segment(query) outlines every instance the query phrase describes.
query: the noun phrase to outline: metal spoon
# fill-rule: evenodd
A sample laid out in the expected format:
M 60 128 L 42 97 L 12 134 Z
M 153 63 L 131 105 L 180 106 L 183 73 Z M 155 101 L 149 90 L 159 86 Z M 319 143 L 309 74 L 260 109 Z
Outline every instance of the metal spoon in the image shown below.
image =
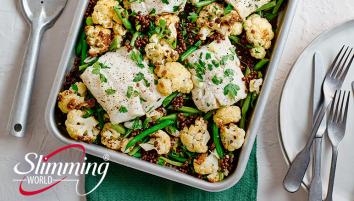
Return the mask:
M 12 107 L 9 125 L 10 134 L 19 137 L 23 137 L 25 134 L 30 101 L 36 69 L 37 61 L 39 53 L 40 43 L 44 32 L 52 26 L 63 10 L 66 6 L 67 0 L 20 0 L 22 12 L 30 26 L 30 35 L 28 39 L 28 44 L 23 65 L 21 70 L 19 84 L 18 82 L 15 98 Z

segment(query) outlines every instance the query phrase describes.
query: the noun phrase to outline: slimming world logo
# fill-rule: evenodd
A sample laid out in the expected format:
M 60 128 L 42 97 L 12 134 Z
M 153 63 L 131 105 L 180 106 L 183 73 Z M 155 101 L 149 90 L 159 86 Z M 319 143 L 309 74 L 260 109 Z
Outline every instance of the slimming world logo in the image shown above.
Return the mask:
M 87 195 L 97 189 L 104 179 L 108 171 L 109 163 L 105 162 L 99 164 L 95 162 L 91 163 L 86 161 L 86 156 L 85 158 L 86 151 L 83 145 L 77 144 L 74 144 L 62 147 L 45 156 L 32 152 L 26 154 L 24 158 L 25 162 L 23 163 L 19 162 L 13 168 L 15 173 L 22 177 L 12 180 L 19 183 L 19 192 L 25 196 L 32 196 L 46 191 L 52 188 L 62 182 L 76 182 L 76 193 L 81 196 Z M 68 176 L 81 176 L 84 175 L 101 176 L 100 180 L 93 189 L 85 193 L 79 193 L 79 179 L 69 179 Z M 82 151 L 81 162 L 51 162 L 51 158 L 63 151 L 76 148 Z M 105 155 L 104 159 L 109 159 L 109 157 Z

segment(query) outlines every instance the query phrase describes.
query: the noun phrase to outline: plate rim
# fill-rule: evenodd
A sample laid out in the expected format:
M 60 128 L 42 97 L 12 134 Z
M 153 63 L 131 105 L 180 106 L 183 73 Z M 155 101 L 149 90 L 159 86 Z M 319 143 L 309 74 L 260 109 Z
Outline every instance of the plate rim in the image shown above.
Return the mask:
M 276 118 L 278 122 L 277 124 L 278 134 L 278 138 L 281 149 L 282 154 L 285 160 L 287 167 L 290 167 L 291 161 L 287 152 L 286 151 L 282 133 L 281 124 L 281 110 L 283 102 L 283 97 L 285 89 L 287 86 L 288 80 L 290 76 L 294 71 L 299 62 L 304 56 L 304 52 L 314 45 L 320 40 L 324 37 L 327 36 L 337 29 L 343 26 L 354 23 L 354 19 L 352 19 L 341 23 L 337 25 L 335 25 L 328 29 L 320 33 L 307 45 L 305 47 L 294 63 L 286 76 L 284 83 L 282 86 L 278 108 L 278 118 Z M 302 181 L 301 186 L 307 193 L 309 190 L 309 186 L 303 181 Z

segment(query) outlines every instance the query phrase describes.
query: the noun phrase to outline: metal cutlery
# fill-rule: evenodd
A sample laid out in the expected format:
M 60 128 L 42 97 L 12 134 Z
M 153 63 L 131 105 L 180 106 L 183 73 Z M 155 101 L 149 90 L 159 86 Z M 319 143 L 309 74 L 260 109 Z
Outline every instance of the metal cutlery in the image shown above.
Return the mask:
M 330 177 L 327 196 L 325 201 L 332 201 L 333 199 L 332 194 L 333 196 L 333 190 L 335 175 L 337 161 L 338 153 L 338 147 L 343 138 L 345 134 L 347 117 L 349 103 L 350 93 L 349 91 L 337 91 L 331 106 L 330 112 L 328 116 L 328 125 L 327 131 L 332 147 L 332 159 L 331 164 Z
M 323 136 L 326 130 L 325 116 L 324 119 L 320 125 L 315 137 L 314 142 L 314 147 L 313 152 L 314 150 L 313 169 L 313 177 L 310 185 L 309 192 L 309 201 L 322 201 L 322 192 L 321 169 L 321 162 L 322 142 Z M 313 121 L 315 121 L 315 115 L 317 111 L 321 101 L 323 101 L 321 95 L 321 88 L 324 76 L 325 76 L 323 60 L 320 54 L 317 51 L 314 55 L 313 75 L 313 99 L 312 97 L 313 103 Z
M 311 149 L 313 141 L 316 136 L 318 129 L 319 128 L 327 109 L 331 102 L 334 96 L 336 90 L 340 89 L 343 83 L 349 69 L 353 61 L 354 57 L 353 53 L 353 48 L 349 48 L 348 46 L 343 46 L 340 50 L 333 62 L 325 77 L 322 88 L 322 92 L 324 96 L 324 100 L 321 104 L 318 111 L 309 137 L 307 142 L 305 146 L 297 155 L 291 164 L 289 169 L 284 179 L 283 184 L 286 190 L 290 192 L 296 192 L 299 188 L 308 166 L 310 159 Z
M 25 134 L 29 108 L 35 74 L 41 39 L 45 30 L 52 26 L 65 7 L 68 0 L 21 0 L 21 7 L 24 15 L 30 27 L 30 35 L 28 41 L 28 45 L 23 65 L 21 71 L 19 82 L 17 86 L 17 89 L 12 108 L 9 124 L 10 134 L 19 137 L 23 137 Z

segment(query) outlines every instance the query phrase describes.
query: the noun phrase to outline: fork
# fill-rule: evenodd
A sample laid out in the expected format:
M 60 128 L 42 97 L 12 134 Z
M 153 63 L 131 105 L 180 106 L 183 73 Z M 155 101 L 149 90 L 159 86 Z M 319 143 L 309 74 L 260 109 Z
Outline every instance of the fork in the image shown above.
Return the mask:
M 336 90 L 340 89 L 343 83 L 354 58 L 353 52 L 353 48 L 343 45 L 339 52 L 336 56 L 330 68 L 326 74 L 322 87 L 322 92 L 324 96 L 324 100 L 319 107 L 314 123 L 312 127 L 311 133 L 305 146 L 297 155 L 291 164 L 282 184 L 288 192 L 296 192 L 299 188 L 301 184 L 306 171 L 310 161 L 311 149 L 314 139 L 323 119 L 326 112 L 327 108 L 330 104 L 334 96 Z
M 329 184 L 326 199 L 325 201 L 332 201 L 333 190 L 335 175 L 337 161 L 338 153 L 338 147 L 343 138 L 345 134 L 347 117 L 349 103 L 350 91 L 337 91 L 331 106 L 330 112 L 328 116 L 327 130 L 329 139 L 331 143 L 332 149 L 332 158 Z

